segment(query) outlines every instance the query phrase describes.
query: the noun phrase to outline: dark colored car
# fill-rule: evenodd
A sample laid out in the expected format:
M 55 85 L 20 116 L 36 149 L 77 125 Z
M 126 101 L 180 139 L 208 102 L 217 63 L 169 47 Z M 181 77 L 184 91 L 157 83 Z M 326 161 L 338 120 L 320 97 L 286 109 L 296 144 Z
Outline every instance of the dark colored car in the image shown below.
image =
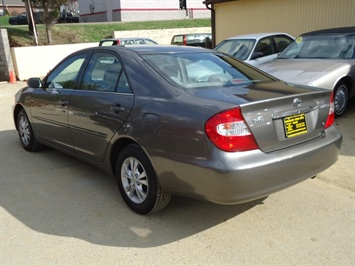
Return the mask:
M 79 23 L 80 21 L 80 20 L 79 16 L 75 16 L 70 12 L 64 13 L 66 12 L 62 12 L 60 15 L 60 16 L 56 21 L 56 23 Z
M 26 25 L 28 24 L 27 20 L 27 16 L 26 12 L 23 12 L 18 15 L 19 16 L 14 16 L 10 17 L 8 21 L 10 25 Z M 36 24 L 39 24 L 43 23 L 42 16 L 41 18 L 41 13 L 35 13 L 37 12 L 33 13 L 34 20 Z
M 172 195 L 180 195 L 223 204 L 236 204 L 260 198 L 314 176 L 336 162 L 342 140 L 341 132 L 334 126 L 333 100 L 331 91 L 309 87 L 299 87 L 280 81 L 225 54 L 211 50 L 196 47 L 131 45 L 127 46 L 98 46 L 78 51 L 68 56 L 49 72 L 44 79 L 32 78 L 27 81 L 28 85 L 16 94 L 13 116 L 21 143 L 27 151 L 36 151 L 44 146 L 49 146 L 93 164 L 116 177 L 119 189 L 126 204 L 137 213 L 144 214 L 155 212 L 167 205 Z
M 173 45 L 192 46 L 204 47 L 209 48 L 211 47 L 212 39 L 212 34 L 210 33 L 194 33 L 192 34 L 181 34 L 175 35 L 172 37 L 171 44 Z

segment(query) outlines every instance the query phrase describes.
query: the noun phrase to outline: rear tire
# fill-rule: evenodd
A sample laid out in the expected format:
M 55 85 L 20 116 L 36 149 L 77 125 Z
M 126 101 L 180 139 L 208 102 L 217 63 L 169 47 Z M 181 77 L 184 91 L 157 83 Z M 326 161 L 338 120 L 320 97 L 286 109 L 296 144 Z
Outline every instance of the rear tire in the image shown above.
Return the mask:
M 20 110 L 18 114 L 17 119 L 17 127 L 20 140 L 21 143 L 25 150 L 32 152 L 37 151 L 43 148 L 43 146 L 36 141 L 30 122 L 24 110 Z
M 121 153 L 119 154 L 116 165 L 116 176 L 119 189 L 122 197 L 127 205 L 135 212 L 139 214 L 148 214 L 156 212 L 164 208 L 170 202 L 171 195 L 163 192 L 158 181 L 154 170 L 148 158 L 142 150 L 136 145 L 132 144 L 123 149 Z
M 348 100 L 348 89 L 347 85 L 343 82 L 339 82 L 335 88 L 334 91 L 334 103 L 335 115 L 337 116 L 341 116 L 345 111 L 347 106 Z

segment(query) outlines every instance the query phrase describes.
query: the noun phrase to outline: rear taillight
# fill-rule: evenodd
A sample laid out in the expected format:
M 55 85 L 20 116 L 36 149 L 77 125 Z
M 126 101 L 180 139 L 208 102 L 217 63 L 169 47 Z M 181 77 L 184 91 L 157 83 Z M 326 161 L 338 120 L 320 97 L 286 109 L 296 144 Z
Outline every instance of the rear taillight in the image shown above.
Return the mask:
M 186 46 L 187 42 L 186 35 L 184 35 L 183 41 L 183 45 Z
M 332 124 L 333 126 L 335 116 L 334 109 L 334 92 L 332 92 L 330 98 L 330 106 L 328 115 L 325 125 L 325 129 L 331 126 Z
M 208 137 L 215 146 L 220 149 L 224 151 L 230 152 L 245 151 L 249 150 L 258 149 L 258 146 L 243 117 L 240 108 L 235 108 L 233 109 L 227 110 L 217 114 L 208 120 L 205 125 L 205 130 Z

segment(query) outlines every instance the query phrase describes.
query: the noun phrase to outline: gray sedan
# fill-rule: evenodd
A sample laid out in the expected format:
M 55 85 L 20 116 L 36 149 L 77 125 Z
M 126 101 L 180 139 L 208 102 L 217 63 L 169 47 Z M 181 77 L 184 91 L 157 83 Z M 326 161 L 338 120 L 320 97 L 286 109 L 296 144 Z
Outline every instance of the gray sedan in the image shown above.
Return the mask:
M 355 27 L 350 27 L 346 28 L 339 28 L 323 30 L 306 33 L 300 36 L 282 52 L 276 60 L 257 66 L 262 70 L 278 78 L 288 82 L 324 88 L 335 92 L 335 113 L 339 116 L 345 112 L 347 105 L 349 99 L 355 96 Z
M 88 48 L 71 54 L 54 67 L 44 79 L 32 78 L 28 80 L 28 86 L 17 92 L 13 116 L 22 146 L 31 153 L 46 146 L 54 148 L 99 167 L 115 177 L 123 199 L 132 210 L 140 214 L 154 213 L 167 205 L 172 195 L 180 195 L 223 204 L 236 204 L 260 198 L 314 176 L 336 162 L 342 140 L 341 132 L 333 125 L 334 117 L 332 92 L 315 88 L 290 86 L 227 55 L 202 48 L 178 46 L 140 46 L 116 46 Z

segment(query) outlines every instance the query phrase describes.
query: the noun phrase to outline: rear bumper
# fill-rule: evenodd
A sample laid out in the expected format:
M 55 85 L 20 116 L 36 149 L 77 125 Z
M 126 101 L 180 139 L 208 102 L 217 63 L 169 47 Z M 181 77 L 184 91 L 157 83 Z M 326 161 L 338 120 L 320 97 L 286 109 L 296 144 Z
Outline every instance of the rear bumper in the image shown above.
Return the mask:
M 236 153 L 228 153 L 215 149 L 212 153 L 210 158 L 199 159 L 195 158 L 185 161 L 175 161 L 160 157 L 153 159 L 159 161 L 157 171 L 159 181 L 164 191 L 168 193 L 181 195 L 205 200 L 221 204 L 235 204 L 249 201 L 264 197 L 309 178 L 313 177 L 329 167 L 337 161 L 342 141 L 342 135 L 334 125 L 326 130 L 326 134 L 321 138 L 293 147 L 269 153 L 264 153 L 259 150 Z

